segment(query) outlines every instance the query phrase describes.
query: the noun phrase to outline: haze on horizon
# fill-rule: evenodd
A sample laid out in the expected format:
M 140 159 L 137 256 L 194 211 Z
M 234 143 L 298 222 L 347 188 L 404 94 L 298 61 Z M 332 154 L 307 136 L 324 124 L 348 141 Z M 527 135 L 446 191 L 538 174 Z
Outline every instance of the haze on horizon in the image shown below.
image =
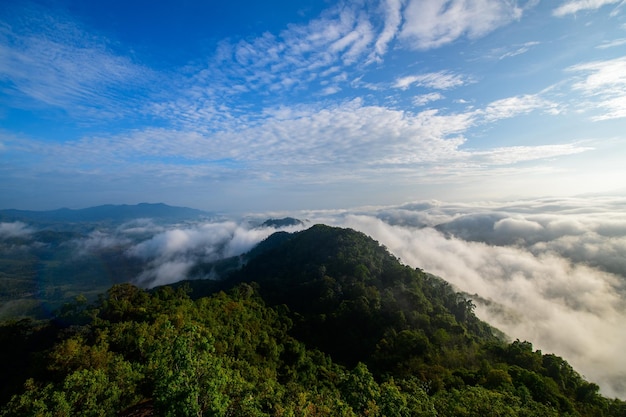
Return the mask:
M 626 10 L 623 0 L 580 1 L 446 0 L 324 1 L 216 2 L 87 2 L 76 0 L 10 0 L 0 3 L 0 208 L 46 209 L 157 201 L 209 210 L 242 212 L 275 210 L 322 209 L 403 203 L 416 200 L 473 201 L 542 196 L 565 196 L 623 191 L 626 183 L 624 120 L 626 112 Z

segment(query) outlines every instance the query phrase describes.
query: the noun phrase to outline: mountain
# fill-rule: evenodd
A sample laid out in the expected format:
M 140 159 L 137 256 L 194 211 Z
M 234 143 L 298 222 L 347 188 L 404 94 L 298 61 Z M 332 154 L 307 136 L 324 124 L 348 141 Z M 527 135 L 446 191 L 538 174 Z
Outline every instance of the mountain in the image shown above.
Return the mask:
M 16 321 L 0 325 L 1 366 L 5 369 L 0 399 L 0 416 L 47 415 L 153 415 L 176 416 L 221 415 L 256 416 L 487 416 L 626 416 L 626 402 L 601 397 L 597 385 L 584 380 L 563 358 L 535 350 L 528 341 L 504 342 L 495 330 L 474 315 L 472 303 L 440 278 L 402 264 L 377 242 L 354 230 L 317 225 L 298 233 L 276 233 L 240 259 L 245 265 L 222 281 L 192 281 L 145 291 L 129 284 L 115 285 L 92 306 L 81 299 L 67 305 L 49 322 Z
M 291 217 L 287 217 L 279 219 L 269 219 L 263 222 L 261 226 L 264 227 L 269 227 L 278 228 L 292 226 L 300 226 L 305 224 L 302 221 Z
M 104 205 L 82 209 L 71 209 L 65 208 L 47 211 L 35 211 L 10 209 L 0 210 L 0 221 L 8 222 L 15 221 L 47 223 L 66 222 L 123 222 L 139 218 L 146 218 L 179 221 L 211 216 L 211 213 L 190 208 L 170 206 L 162 203 L 141 203 L 136 205 Z
M 294 332 L 301 339 L 330 354 L 334 359 L 353 367 L 359 360 L 372 363 L 380 352 L 380 341 L 384 339 L 392 345 L 403 331 L 415 332 L 414 336 L 425 343 L 424 350 L 437 330 L 443 329 L 453 337 L 459 336 L 465 341 L 494 341 L 496 332 L 473 315 L 473 304 L 456 293 L 441 279 L 403 265 L 377 242 L 359 231 L 316 225 L 307 230 L 289 235 L 288 239 L 254 257 L 228 280 L 231 285 L 242 282 L 257 283 L 262 298 L 271 305 L 285 305 L 292 311 L 300 315 L 303 321 L 295 323 Z M 285 239 L 282 234 L 269 240 Z M 397 313 L 404 310 L 404 318 Z

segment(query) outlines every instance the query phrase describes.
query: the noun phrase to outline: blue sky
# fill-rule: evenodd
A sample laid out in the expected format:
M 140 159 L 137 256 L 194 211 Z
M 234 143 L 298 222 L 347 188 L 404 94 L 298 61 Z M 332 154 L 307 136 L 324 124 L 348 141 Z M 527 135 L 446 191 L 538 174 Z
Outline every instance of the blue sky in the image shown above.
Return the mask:
M 77 208 L 108 203 L 162 202 L 220 211 L 319 209 L 389 204 L 425 199 L 461 201 L 626 192 L 626 1 L 614 0 L 515 1 L 511 0 L 265 1 L 180 1 L 176 2 L 51 0 L 45 1 L 4 0 L 0 5 L 0 208 L 47 209 L 65 207 Z

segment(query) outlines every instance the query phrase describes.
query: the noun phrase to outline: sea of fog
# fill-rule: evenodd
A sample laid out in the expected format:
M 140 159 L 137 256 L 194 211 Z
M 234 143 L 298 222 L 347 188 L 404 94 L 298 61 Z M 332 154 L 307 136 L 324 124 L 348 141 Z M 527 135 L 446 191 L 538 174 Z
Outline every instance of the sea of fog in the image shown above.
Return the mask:
M 305 223 L 280 229 L 291 232 L 301 230 L 317 223 L 351 228 L 363 232 L 377 240 L 404 263 L 442 277 L 475 300 L 477 315 L 506 333 L 510 338 L 531 341 L 535 348 L 562 356 L 587 379 L 599 384 L 604 396 L 626 398 L 626 331 L 626 197 L 596 197 L 591 198 L 543 199 L 498 203 L 454 204 L 435 201 L 414 202 L 398 206 L 370 207 L 348 210 L 266 213 L 240 218 L 165 225 L 146 219 L 135 220 L 111 230 L 99 230 L 74 241 L 79 253 L 87 253 L 113 246 L 124 248 L 124 256 L 140 259 L 146 267 L 133 280 L 146 288 L 170 283 L 186 278 L 195 265 L 242 254 L 278 229 L 258 226 L 269 217 L 294 216 Z M 19 236 L 34 232 L 28 224 L 16 222 L 0 224 L 0 236 Z M 216 278 L 211 274 L 203 278 Z

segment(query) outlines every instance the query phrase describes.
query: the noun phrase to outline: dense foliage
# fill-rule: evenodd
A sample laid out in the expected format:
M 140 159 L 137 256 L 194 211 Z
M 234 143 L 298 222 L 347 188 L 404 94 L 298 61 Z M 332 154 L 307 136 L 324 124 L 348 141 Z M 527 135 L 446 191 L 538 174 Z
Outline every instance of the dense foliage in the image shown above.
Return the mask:
M 2 416 L 90 416 L 141 415 L 186 416 L 331 416 L 626 416 L 626 403 L 599 396 L 597 385 L 587 382 L 560 357 L 535 351 L 529 342 L 507 343 L 494 336 L 494 330 L 474 316 L 473 305 L 438 278 L 400 264 L 384 248 L 362 234 L 349 230 L 318 226 L 293 235 L 277 235 L 258 247 L 245 267 L 222 282 L 194 282 L 178 287 L 162 287 L 150 293 L 128 284 L 115 285 L 93 306 L 81 299 L 59 311 L 54 321 L 40 322 L 25 320 L 4 323 L 0 328 L 5 374 L 1 393 Z

